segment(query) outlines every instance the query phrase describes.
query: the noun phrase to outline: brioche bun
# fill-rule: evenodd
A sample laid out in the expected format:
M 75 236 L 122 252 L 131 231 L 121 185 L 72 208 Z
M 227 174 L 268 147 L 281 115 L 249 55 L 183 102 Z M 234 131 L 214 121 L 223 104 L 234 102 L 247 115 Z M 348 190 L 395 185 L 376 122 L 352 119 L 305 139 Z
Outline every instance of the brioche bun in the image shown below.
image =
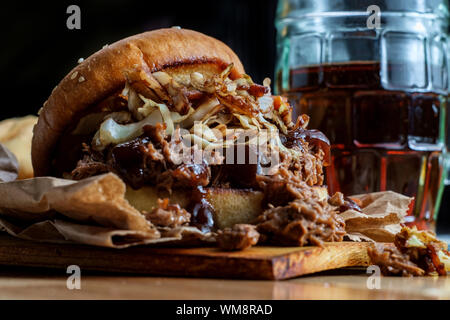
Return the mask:
M 183 78 L 195 71 L 202 73 L 206 76 L 223 70 L 231 63 L 235 64 L 230 77 L 238 77 L 244 70 L 241 62 L 234 52 L 221 41 L 191 30 L 171 28 L 146 32 L 119 41 L 100 50 L 75 67 L 55 88 L 41 110 L 38 122 L 34 129 L 32 145 L 32 160 L 35 176 L 41 176 L 49 174 L 54 149 L 60 137 L 66 129 L 79 114 L 124 87 L 126 79 L 126 72 L 132 70 L 143 70 L 148 72 L 163 71 L 167 72 L 177 80 L 183 83 Z
M 263 210 L 263 200 L 264 196 L 262 192 L 253 190 L 240 189 L 206 188 L 206 199 L 214 209 L 213 218 L 216 226 L 220 229 L 231 227 L 237 223 L 252 223 Z M 144 186 L 136 191 L 128 186 L 125 197 L 132 206 L 142 212 L 146 211 L 149 212 L 158 206 L 158 198 L 169 198 L 170 203 L 177 203 L 183 208 L 187 208 L 190 202 L 190 192 L 185 190 L 175 190 L 170 194 L 159 191 L 154 187 L 150 186 Z

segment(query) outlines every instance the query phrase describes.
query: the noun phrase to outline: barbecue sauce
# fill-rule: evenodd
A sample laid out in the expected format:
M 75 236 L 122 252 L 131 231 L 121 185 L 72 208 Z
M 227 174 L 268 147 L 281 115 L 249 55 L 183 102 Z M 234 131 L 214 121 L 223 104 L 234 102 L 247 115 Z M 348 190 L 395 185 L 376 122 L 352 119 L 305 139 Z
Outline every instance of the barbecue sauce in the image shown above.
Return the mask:
M 190 224 L 196 227 L 203 232 L 209 232 L 215 229 L 214 226 L 214 210 L 212 206 L 207 199 L 207 192 L 202 186 L 198 186 L 192 189 L 191 201 L 187 209 L 191 214 L 191 220 Z
M 330 164 L 331 157 L 330 156 L 330 143 L 327 137 L 321 131 L 313 129 L 309 130 L 305 129 L 299 126 L 298 128 L 291 130 L 285 135 L 281 134 L 280 138 L 282 142 L 285 147 L 290 148 L 296 146 L 302 149 L 301 140 L 305 141 L 317 148 L 321 149 L 324 153 L 324 165 L 326 166 Z

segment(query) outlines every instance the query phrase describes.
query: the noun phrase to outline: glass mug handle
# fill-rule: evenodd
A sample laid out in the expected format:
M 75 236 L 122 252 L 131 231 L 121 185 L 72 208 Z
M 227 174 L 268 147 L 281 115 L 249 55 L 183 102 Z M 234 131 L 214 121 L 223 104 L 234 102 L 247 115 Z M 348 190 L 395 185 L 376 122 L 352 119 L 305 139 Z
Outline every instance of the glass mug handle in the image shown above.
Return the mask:
M 450 134 L 449 130 L 447 129 L 450 124 L 448 121 L 449 117 L 447 115 L 446 124 L 446 129 L 445 136 L 446 140 L 445 142 L 446 144 L 444 156 L 444 178 L 445 176 L 444 182 L 445 186 L 449 186 L 450 184 L 450 147 L 449 142 L 448 144 L 449 139 L 448 135 Z M 444 50 L 444 55 L 446 52 L 447 56 L 446 61 L 448 73 L 450 76 L 450 39 L 448 36 L 447 38 L 444 42 L 446 45 L 446 50 Z M 449 105 L 450 104 L 450 100 L 447 95 L 447 105 Z M 447 79 L 447 86 L 450 87 L 449 79 Z M 449 112 L 449 108 L 447 108 L 446 111 Z
M 444 162 L 444 177 L 445 175 L 444 183 L 447 187 L 448 186 L 450 185 L 450 154 L 448 151 L 445 153 Z

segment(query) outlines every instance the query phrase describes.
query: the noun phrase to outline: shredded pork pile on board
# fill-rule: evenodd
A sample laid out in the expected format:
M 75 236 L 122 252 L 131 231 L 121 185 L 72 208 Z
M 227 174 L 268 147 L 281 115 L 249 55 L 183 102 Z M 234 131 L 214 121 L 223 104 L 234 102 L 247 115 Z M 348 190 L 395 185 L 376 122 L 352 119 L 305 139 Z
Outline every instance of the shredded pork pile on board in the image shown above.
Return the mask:
M 242 250 L 246 249 L 252 246 L 257 244 L 260 236 L 254 225 L 246 224 L 236 224 L 231 228 L 227 228 L 218 232 L 217 240 L 218 246 L 222 249 L 227 251 Z
M 277 244 L 298 246 L 313 245 L 322 246 L 322 241 L 329 242 L 342 241 L 345 234 L 345 223 L 338 215 L 329 208 L 326 200 L 318 201 L 314 199 L 297 199 L 289 203 L 285 206 L 274 207 L 265 211 L 258 219 L 257 229 L 264 237 L 264 241 L 273 244 Z
M 445 276 L 450 270 L 450 254 L 447 250 L 447 244 L 438 240 L 432 232 L 428 231 L 418 231 L 416 227 L 411 228 L 405 227 L 395 236 L 394 247 L 378 244 L 369 249 L 368 253 L 372 263 L 380 266 L 381 270 L 384 275 L 414 276 L 433 275 Z
M 254 83 L 246 74 L 236 80 L 228 77 L 234 66 L 230 65 L 221 73 L 207 79 L 197 71 L 179 82 L 166 73 L 138 71 L 127 73 L 127 82 L 123 91 L 106 99 L 90 113 L 82 117 L 71 134 L 83 134 L 88 137 L 84 142 L 81 156 L 69 175 L 66 171 L 61 173 L 74 179 L 80 179 L 106 172 L 114 172 L 133 188 L 137 189 L 147 184 L 170 191 L 175 188 L 197 188 L 208 187 L 231 188 L 249 188 L 263 191 L 265 195 L 264 204 L 268 209 L 259 217 L 256 227 L 262 239 L 273 243 L 303 245 L 321 245 L 322 241 L 342 241 L 345 224 L 339 217 L 337 206 L 320 197 L 312 187 L 323 185 L 323 166 L 329 162 L 329 141 L 321 132 L 307 129 L 309 118 L 304 114 L 294 122 L 291 117 L 292 108 L 283 97 L 270 95 L 269 82 L 262 86 Z M 252 228 L 242 227 L 221 233 L 219 244 L 226 249 L 241 249 L 256 244 L 257 238 L 248 236 Z M 171 220 L 181 216 L 167 209 L 170 204 L 161 202 L 160 207 L 147 214 L 148 219 L 157 225 L 172 226 Z M 243 146 L 248 154 L 255 152 L 256 163 L 228 164 L 224 150 Z M 268 151 L 255 151 L 251 147 L 252 139 L 261 138 L 264 131 L 272 134 L 268 139 Z M 267 157 L 270 152 L 278 152 L 280 161 L 268 175 L 262 173 L 262 169 L 269 161 Z M 240 140 L 240 133 L 243 129 L 253 133 L 244 141 Z M 202 163 L 193 163 L 194 155 L 200 153 Z M 179 159 L 180 149 L 187 158 Z

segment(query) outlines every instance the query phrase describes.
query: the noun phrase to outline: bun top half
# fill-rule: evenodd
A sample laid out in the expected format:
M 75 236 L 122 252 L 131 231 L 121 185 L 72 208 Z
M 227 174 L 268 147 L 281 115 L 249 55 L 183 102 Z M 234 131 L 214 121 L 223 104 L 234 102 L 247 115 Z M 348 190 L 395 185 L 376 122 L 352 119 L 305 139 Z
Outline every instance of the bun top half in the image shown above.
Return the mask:
M 194 71 L 198 71 L 206 75 L 223 71 L 232 62 L 234 66 L 231 76 L 237 77 L 245 71 L 242 64 L 236 54 L 227 46 L 223 42 L 195 31 L 184 29 L 171 28 L 146 32 L 119 41 L 105 47 L 88 58 L 78 65 L 66 75 L 53 91 L 40 111 L 39 119 L 34 129 L 32 145 L 32 160 L 35 176 L 47 175 L 50 171 L 52 154 L 59 139 L 66 129 L 78 115 L 115 92 L 124 88 L 127 72 L 139 70 L 147 72 L 164 71 L 175 77 L 182 77 Z

